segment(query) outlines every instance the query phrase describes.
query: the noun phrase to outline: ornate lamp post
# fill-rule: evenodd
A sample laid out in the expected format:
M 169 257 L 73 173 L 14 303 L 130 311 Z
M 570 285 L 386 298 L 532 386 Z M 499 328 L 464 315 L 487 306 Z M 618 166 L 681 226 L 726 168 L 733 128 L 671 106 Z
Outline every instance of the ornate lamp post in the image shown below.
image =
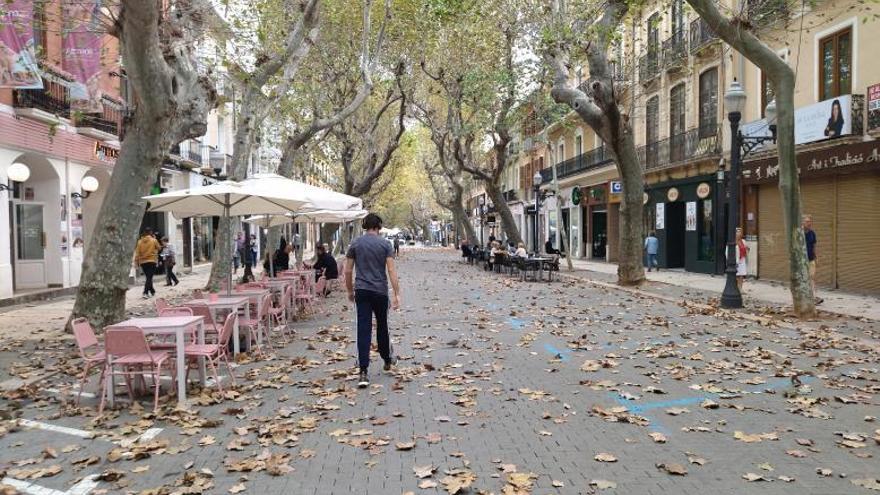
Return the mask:
M 22 163 L 12 163 L 7 170 L 7 177 L 10 182 L 19 183 L 27 181 L 30 176 L 30 171 L 28 166 Z M 0 183 L 0 191 L 7 191 L 11 194 L 13 187 L 9 185 Z
M 534 241 L 534 251 L 536 255 L 540 252 L 539 247 L 539 217 L 540 195 L 540 188 L 542 181 L 542 176 L 540 171 L 536 171 L 533 177 L 533 182 L 535 201 L 534 235 L 533 239 Z
M 739 126 L 747 97 L 740 83 L 735 78 L 724 96 L 725 107 L 727 108 L 731 129 L 731 148 L 730 167 L 727 175 L 729 214 L 727 233 L 726 283 L 721 298 L 721 307 L 730 309 L 743 307 L 742 295 L 736 282 L 736 229 L 739 225 L 739 212 L 740 174 L 743 158 L 756 147 L 768 141 L 776 142 L 776 107 L 775 100 L 770 102 L 765 109 L 765 117 L 770 124 L 771 136 L 743 136 Z

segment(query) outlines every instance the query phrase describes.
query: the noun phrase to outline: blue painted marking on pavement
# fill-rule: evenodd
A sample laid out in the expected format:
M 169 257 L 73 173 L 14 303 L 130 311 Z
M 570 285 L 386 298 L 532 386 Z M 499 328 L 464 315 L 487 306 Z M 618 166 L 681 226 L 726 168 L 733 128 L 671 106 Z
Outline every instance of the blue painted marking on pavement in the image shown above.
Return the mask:
M 628 406 L 630 410 L 635 413 L 639 413 L 644 411 L 653 409 L 689 405 L 699 403 L 709 398 L 708 394 L 702 396 L 681 398 L 655 402 L 646 404 L 635 404 Z
M 508 324 L 514 329 L 519 330 L 523 329 L 526 323 L 525 321 L 519 318 L 514 317 L 510 317 L 509 319 L 508 317 Z
M 672 435 L 671 431 L 664 426 L 652 416 L 648 416 L 643 414 L 641 416 L 648 420 L 650 424 L 648 427 L 650 430 L 655 431 L 667 436 L 671 436 Z
M 564 362 L 568 360 L 567 354 L 571 352 L 567 350 L 562 351 L 549 344 L 544 344 L 544 349 L 548 352 L 554 356 L 558 356 Z

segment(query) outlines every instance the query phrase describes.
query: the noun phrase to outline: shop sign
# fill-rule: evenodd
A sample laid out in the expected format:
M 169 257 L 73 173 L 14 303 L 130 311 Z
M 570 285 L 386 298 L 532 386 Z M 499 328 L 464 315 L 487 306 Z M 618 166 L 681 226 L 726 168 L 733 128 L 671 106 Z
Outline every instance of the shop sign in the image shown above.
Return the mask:
M 841 170 L 856 171 L 876 170 L 880 168 L 880 144 L 876 141 L 868 141 L 836 146 L 832 148 L 808 151 L 797 154 L 797 163 L 798 173 L 801 178 L 806 178 L 829 175 Z M 746 183 L 755 183 L 773 181 L 778 180 L 779 166 L 777 157 L 764 159 L 751 161 L 743 164 L 742 177 Z
M 872 131 L 880 130 L 880 84 L 874 84 L 876 85 L 869 86 L 867 90 L 868 125 L 867 130 Z
M 848 135 L 852 134 L 852 95 L 843 95 L 836 98 L 827 100 L 795 110 L 795 144 L 801 144 Z M 838 111 L 833 110 L 834 106 L 838 107 Z
M 94 149 L 94 154 L 97 159 L 104 162 L 111 163 L 115 163 L 119 156 L 119 149 L 109 146 L 100 142 L 101 141 L 96 141 Z
M 582 197 L 582 195 L 580 187 L 576 186 L 572 188 L 571 195 L 571 201 L 573 205 L 579 205 L 581 201 Z
M 697 197 L 701 199 L 705 199 L 709 196 L 711 192 L 711 188 L 709 184 L 705 182 L 698 184 L 696 191 Z
M 611 180 L 610 185 L 611 194 L 618 194 L 622 193 L 622 182 L 620 181 L 612 181 Z
M 671 187 L 667 192 L 667 198 L 669 202 L 674 202 L 678 200 L 679 198 L 679 190 L 675 187 Z
M 655 228 L 657 230 L 663 230 L 665 227 L 665 203 L 660 202 L 656 203 Z
M 697 203 L 694 201 L 686 203 L 686 231 L 697 231 Z

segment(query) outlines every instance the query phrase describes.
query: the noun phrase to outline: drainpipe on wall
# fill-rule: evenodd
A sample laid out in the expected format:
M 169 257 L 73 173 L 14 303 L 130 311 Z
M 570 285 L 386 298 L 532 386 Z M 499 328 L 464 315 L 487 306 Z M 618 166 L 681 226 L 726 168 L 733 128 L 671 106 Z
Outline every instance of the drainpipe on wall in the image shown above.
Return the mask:
M 72 287 L 73 285 L 71 266 L 72 255 L 72 245 L 70 241 L 71 223 L 71 213 L 72 215 L 70 197 L 70 177 L 69 160 L 66 155 L 64 160 L 65 168 L 65 176 L 63 196 L 63 200 L 65 204 L 66 217 L 65 221 L 66 235 L 66 245 L 67 251 L 66 255 L 67 259 L 66 267 L 67 275 L 68 287 Z M 62 287 L 65 287 L 63 279 L 62 281 Z

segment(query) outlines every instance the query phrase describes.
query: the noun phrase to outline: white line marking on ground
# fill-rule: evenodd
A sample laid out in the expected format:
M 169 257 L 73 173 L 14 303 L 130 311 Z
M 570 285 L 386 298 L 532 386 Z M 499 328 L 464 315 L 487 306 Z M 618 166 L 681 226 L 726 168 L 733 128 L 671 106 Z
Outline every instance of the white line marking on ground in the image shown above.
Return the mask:
M 46 388 L 45 391 L 50 393 L 57 394 L 78 395 L 78 386 L 74 385 L 69 389 Z M 81 394 L 82 397 L 89 398 L 95 398 L 96 394 L 89 392 L 83 392 Z
M 89 475 L 81 480 L 66 491 L 62 491 L 44 487 L 36 484 L 8 477 L 3 478 L 0 483 L 10 486 L 23 493 L 29 495 L 86 495 L 96 488 L 99 483 L 95 479 L 98 475 Z
M 78 429 L 54 425 L 47 423 L 25 419 L 19 419 L 18 424 L 25 427 L 45 430 L 79 437 L 84 438 L 91 439 L 95 437 L 95 433 L 89 431 Z

